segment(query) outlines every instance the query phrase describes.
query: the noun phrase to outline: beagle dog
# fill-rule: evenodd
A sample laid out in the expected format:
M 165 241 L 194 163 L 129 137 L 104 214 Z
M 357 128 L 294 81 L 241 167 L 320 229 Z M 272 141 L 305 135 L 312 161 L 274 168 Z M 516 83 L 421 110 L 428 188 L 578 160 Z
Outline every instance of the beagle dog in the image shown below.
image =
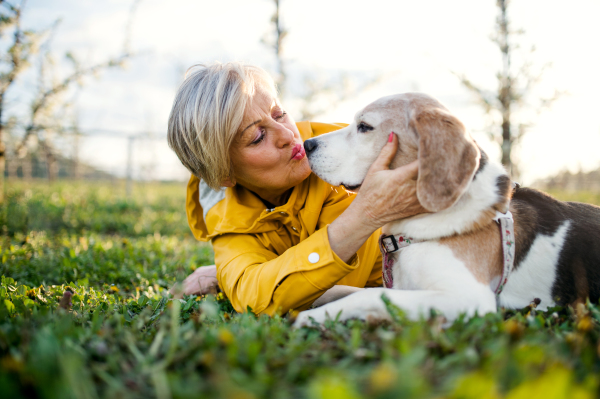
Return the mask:
M 301 312 L 294 323 L 297 327 L 311 324 L 310 318 L 321 324 L 327 318 L 389 319 L 382 295 L 406 312 L 407 317 L 414 319 L 429 315 L 432 308 L 442 312 L 449 322 L 463 313 L 470 317 L 496 311 L 498 307 L 519 308 L 529 305 L 536 298 L 541 300 L 540 309 L 590 300 L 597 304 L 600 297 L 600 207 L 580 203 L 562 202 L 534 189 L 514 187 L 503 167 L 489 158 L 474 141 L 461 122 L 438 101 L 424 94 L 407 93 L 382 98 L 367 106 L 356 114 L 354 122 L 346 128 L 305 141 L 305 146 L 312 171 L 328 183 L 354 189 L 358 188 L 392 132 L 399 136 L 399 148 L 390 168 L 396 168 L 418 159 L 417 197 L 424 208 L 431 212 L 392 222 L 383 227 L 383 238 L 396 237 L 394 246 L 386 252 L 391 289 L 381 288 L 365 289 L 317 308 Z M 498 214 L 510 220 L 513 231 L 509 231 L 495 219 Z M 404 237 L 409 237 L 410 245 L 397 247 Z M 512 272 L 507 280 L 507 261 Z

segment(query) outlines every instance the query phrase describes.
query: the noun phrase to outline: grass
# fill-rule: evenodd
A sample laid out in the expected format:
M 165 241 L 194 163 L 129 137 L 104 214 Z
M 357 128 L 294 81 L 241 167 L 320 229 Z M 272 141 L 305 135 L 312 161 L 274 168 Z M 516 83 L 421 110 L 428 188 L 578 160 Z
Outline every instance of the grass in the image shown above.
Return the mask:
M 329 322 L 326 329 L 291 330 L 287 317 L 259 317 L 249 314 L 236 314 L 225 297 L 186 297 L 181 301 L 170 301 L 166 289 L 196 268 L 214 262 L 210 247 L 192 240 L 184 216 L 185 185 L 178 184 L 138 186 L 130 202 L 122 198 L 123 188 L 106 184 L 29 183 L 10 186 L 6 202 L 0 209 L 2 235 L 0 239 L 0 391 L 3 397 L 62 398 L 356 398 L 440 397 L 457 398 L 589 398 L 599 396 L 600 308 L 597 304 L 539 312 L 533 307 L 456 321 L 448 329 L 441 329 L 441 319 L 434 314 L 418 322 L 407 321 L 400 310 L 387 305 L 395 321 L 383 323 Z M 600 201 L 600 196 L 591 193 L 561 194 L 570 200 Z M 68 311 L 60 306 L 66 291 L 73 293 Z

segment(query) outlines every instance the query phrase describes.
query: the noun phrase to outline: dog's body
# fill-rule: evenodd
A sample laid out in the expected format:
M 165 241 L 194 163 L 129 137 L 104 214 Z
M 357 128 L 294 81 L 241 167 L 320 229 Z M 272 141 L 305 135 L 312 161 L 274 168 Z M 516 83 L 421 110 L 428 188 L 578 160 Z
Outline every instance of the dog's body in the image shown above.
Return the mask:
M 527 305 L 535 298 L 541 299 L 540 308 L 545 309 L 556 304 L 566 305 L 589 299 L 597 304 L 600 296 L 600 207 L 585 204 L 560 202 L 539 191 L 523 188 L 514 189 L 503 167 L 490 160 L 478 147 L 458 120 L 454 117 L 436 100 L 422 94 L 405 94 L 381 99 L 357 113 L 355 122 L 346 128 L 314 139 L 308 154 L 312 170 L 323 179 L 334 185 L 359 186 L 392 131 L 399 136 L 399 150 L 391 165 L 392 169 L 419 159 L 419 177 L 417 183 L 417 195 L 422 205 L 432 212 L 393 222 L 383 226 L 383 235 L 403 234 L 424 242 L 415 243 L 389 255 L 393 257 L 393 289 L 366 289 L 299 315 L 295 325 L 310 325 L 309 317 L 322 323 L 328 315 L 333 318 L 340 314 L 341 319 L 374 317 L 384 319 L 389 317 L 381 297 L 383 293 L 397 306 L 405 310 L 410 318 L 417 319 L 432 309 L 440 310 L 449 321 L 464 313 L 470 315 L 496 312 L 497 306 L 519 308 Z M 493 219 L 497 212 L 505 213 L 509 209 L 514 219 L 515 251 L 514 268 L 499 297 L 494 292 L 503 274 L 503 251 L 500 230 Z

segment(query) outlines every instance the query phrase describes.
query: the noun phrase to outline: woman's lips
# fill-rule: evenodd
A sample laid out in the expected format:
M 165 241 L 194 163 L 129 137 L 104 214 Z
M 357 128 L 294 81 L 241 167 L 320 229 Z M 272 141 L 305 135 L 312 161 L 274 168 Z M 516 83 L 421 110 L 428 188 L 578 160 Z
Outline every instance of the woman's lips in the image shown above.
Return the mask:
M 304 148 L 302 144 L 296 144 L 292 150 L 292 155 L 291 159 L 298 160 L 300 160 L 304 158 L 305 156 L 305 152 Z

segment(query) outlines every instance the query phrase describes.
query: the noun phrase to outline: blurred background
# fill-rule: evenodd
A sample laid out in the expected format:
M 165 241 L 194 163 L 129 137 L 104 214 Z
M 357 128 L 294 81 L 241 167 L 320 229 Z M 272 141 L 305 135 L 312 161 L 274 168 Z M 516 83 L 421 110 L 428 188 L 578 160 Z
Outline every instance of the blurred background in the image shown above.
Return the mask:
M 283 104 L 297 121 L 350 122 L 357 110 L 381 96 L 410 91 L 426 92 L 440 100 L 465 123 L 484 150 L 504 163 L 518 182 L 549 189 L 600 191 L 600 120 L 597 116 L 600 61 L 598 49 L 600 4 L 597 0 L 573 0 L 569 2 L 530 0 L 389 1 L 295 0 L 106 0 L 101 2 L 88 0 L 0 1 L 1 60 L 0 91 L 0 178 L 5 177 L 2 192 L 13 182 L 39 179 L 104 180 L 129 183 L 124 190 L 130 193 L 134 181 L 185 181 L 189 175 L 166 143 L 166 125 L 172 101 L 187 68 L 195 64 L 239 60 L 266 68 L 277 80 Z

